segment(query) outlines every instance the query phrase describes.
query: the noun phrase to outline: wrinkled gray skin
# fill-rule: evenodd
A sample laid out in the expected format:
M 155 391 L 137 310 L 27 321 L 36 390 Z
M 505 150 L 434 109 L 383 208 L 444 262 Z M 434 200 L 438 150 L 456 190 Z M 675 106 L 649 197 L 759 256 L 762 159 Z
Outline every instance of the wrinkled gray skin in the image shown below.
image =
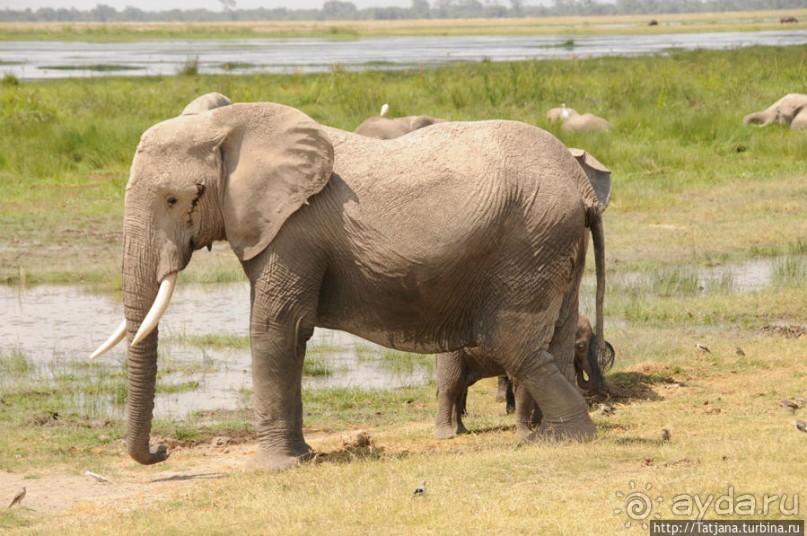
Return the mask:
M 807 94 L 788 94 L 777 101 L 767 109 L 762 111 L 749 114 L 743 118 L 743 125 L 759 123 L 762 127 L 773 123 L 777 123 L 790 126 L 792 130 L 798 130 L 807 129 Z
M 461 420 L 465 412 L 468 388 L 479 380 L 487 377 L 498 376 L 498 386 L 497 401 L 499 396 L 508 403 L 507 413 L 511 413 L 509 405 L 511 402 L 516 413 L 516 431 L 521 437 L 529 434 L 534 426 L 541 423 L 541 413 L 526 390 L 513 389 L 513 385 L 503 369 L 474 347 L 436 355 L 436 372 L 438 388 L 438 407 L 436 419 L 435 437 L 445 439 L 468 431 Z M 573 372 L 576 384 L 584 396 L 600 395 L 606 393 L 606 386 L 598 356 L 595 333 L 587 317 L 579 314 L 574 340 Z M 606 341 L 607 353 L 606 365 L 613 360 L 613 347 Z
M 602 236 L 601 214 L 610 196 L 610 175 L 588 176 L 563 144 L 544 130 L 513 121 L 442 123 L 395 140 L 381 141 L 322 126 L 298 110 L 274 103 L 230 104 L 203 111 L 193 103 L 192 112 L 160 123 L 143 133 L 134 158 L 125 197 L 122 284 L 127 337 L 131 342 L 154 302 L 159 285 L 187 266 L 194 251 L 227 239 L 242 265 L 251 285 L 250 328 L 255 414 L 259 445 L 254 464 L 279 471 L 313 455 L 303 436 L 301 382 L 306 343 L 316 326 L 346 331 L 387 347 L 422 353 L 436 353 L 476 346 L 521 383 L 539 403 L 545 418 L 534 436 L 588 440 L 596 434 L 583 397 L 558 367 L 553 349 L 571 347 L 577 315 L 577 294 L 588 225 Z M 142 465 L 166 460 L 166 446 L 149 447 L 157 368 L 158 329 L 128 349 L 128 412 L 126 449 Z M 598 347 L 603 351 L 601 312 L 603 285 L 598 268 Z
M 425 115 L 418 116 L 408 116 L 396 118 L 389 118 L 378 116 L 369 118 L 359 125 L 354 131 L 357 134 L 378 139 L 393 139 L 404 135 L 410 132 L 438 123 L 444 122 L 446 120 Z

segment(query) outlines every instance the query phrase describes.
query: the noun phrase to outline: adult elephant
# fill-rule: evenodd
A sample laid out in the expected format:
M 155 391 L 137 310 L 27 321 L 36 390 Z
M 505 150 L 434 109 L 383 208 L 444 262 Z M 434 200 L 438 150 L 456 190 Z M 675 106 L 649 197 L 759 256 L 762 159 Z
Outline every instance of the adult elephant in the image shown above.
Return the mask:
M 583 397 L 559 370 L 551 351 L 566 331 L 573 335 L 577 309 L 575 281 L 583 255 L 581 240 L 587 225 L 602 231 L 601 215 L 610 194 L 610 181 L 593 183 L 561 142 L 543 130 L 519 122 L 444 123 L 395 140 L 381 141 L 322 126 L 296 109 L 273 103 L 216 104 L 220 99 L 202 98 L 212 109 L 190 103 L 190 113 L 158 123 L 143 134 L 134 157 L 125 196 L 122 277 L 125 323 L 96 353 L 101 353 L 128 336 L 128 384 L 127 451 L 142 465 L 166 460 L 166 446 L 149 447 L 157 368 L 158 322 L 169 302 L 178 272 L 188 264 L 194 251 L 227 239 L 251 283 L 250 328 L 256 426 L 260 445 L 255 464 L 281 470 L 313 455 L 303 436 L 301 382 L 306 343 L 316 326 L 346 331 L 391 348 L 430 354 L 477 346 L 520 381 L 539 403 L 545 418 L 536 435 L 587 440 L 596 433 Z M 598 320 L 603 299 L 598 281 Z
M 516 430 L 518 435 L 525 436 L 541 421 L 541 412 L 527 391 L 522 389 L 514 393 L 513 383 L 503 369 L 476 348 L 468 348 L 436 355 L 436 372 L 438 388 L 438 405 L 435 427 L 435 438 L 446 439 L 468 432 L 461 419 L 465 414 L 468 388 L 480 379 L 497 376 L 501 398 L 507 401 L 509 414 L 511 402 L 516 413 Z M 572 372 L 576 383 L 582 394 L 589 396 L 606 394 L 606 384 L 603 374 L 613 363 L 615 352 L 613 346 L 606 340 L 606 355 L 599 356 L 595 333 L 587 316 L 579 314 L 575 334 Z
M 354 131 L 357 134 L 383 140 L 396 138 L 421 128 L 446 121 L 447 120 L 425 115 L 417 115 L 394 118 L 389 118 L 378 116 L 370 117 L 359 125 Z
M 765 110 L 749 114 L 743 117 L 743 125 L 758 123 L 762 126 L 766 126 L 773 123 L 777 123 L 790 126 L 792 130 L 799 130 L 807 128 L 807 94 L 799 94 L 793 93 L 784 96 Z

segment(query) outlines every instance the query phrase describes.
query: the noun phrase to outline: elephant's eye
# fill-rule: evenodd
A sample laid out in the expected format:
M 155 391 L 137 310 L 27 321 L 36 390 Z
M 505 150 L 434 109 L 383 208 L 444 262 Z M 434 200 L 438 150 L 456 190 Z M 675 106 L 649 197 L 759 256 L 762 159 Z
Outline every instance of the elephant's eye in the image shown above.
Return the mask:
M 177 202 L 178 201 L 176 197 L 172 196 L 169 196 L 166 200 L 166 202 L 169 208 L 173 207 Z

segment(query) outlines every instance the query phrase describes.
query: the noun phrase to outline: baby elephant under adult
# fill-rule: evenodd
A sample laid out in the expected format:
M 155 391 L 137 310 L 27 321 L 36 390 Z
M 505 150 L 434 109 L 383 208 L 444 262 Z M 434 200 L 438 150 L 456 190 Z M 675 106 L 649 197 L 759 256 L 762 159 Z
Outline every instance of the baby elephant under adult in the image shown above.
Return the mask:
M 168 305 L 178 272 L 186 267 L 195 251 L 225 239 L 241 262 L 251 286 L 250 328 L 255 417 L 259 447 L 254 463 L 281 470 L 313 455 L 303 436 L 302 371 L 307 342 L 316 326 L 345 331 L 394 349 L 433 354 L 475 346 L 517 379 L 539 403 L 545 417 L 539 435 L 587 440 L 596 434 L 583 397 L 558 368 L 552 348 L 570 346 L 577 315 L 577 277 L 584 259 L 583 239 L 592 228 L 602 238 L 601 214 L 609 198 L 610 176 L 596 176 L 594 183 L 560 140 L 540 129 L 514 121 L 442 123 L 393 140 L 382 141 L 320 125 L 295 108 L 265 102 L 232 104 L 222 96 L 190 104 L 186 113 L 154 125 L 143 134 L 133 160 L 124 205 L 122 281 L 125 324 L 99 350 L 106 350 L 128 335 L 128 395 L 126 449 L 135 460 L 146 465 L 167 459 L 167 447 L 149 448 L 157 371 L 158 321 Z M 598 268 L 598 320 L 602 303 Z
M 507 392 L 505 397 L 510 405 L 512 396 L 516 414 L 516 430 L 518 435 L 526 437 L 541 420 L 541 412 L 527 392 L 522 390 L 517 397 L 513 392 L 513 383 L 498 365 L 474 347 L 436 355 L 436 370 L 438 389 L 438 408 L 436 418 L 435 437 L 445 439 L 468 432 L 462 421 L 465 411 L 468 388 L 479 380 L 488 377 L 499 376 L 500 384 Z M 595 333 L 586 315 L 579 314 L 574 343 L 573 380 L 584 395 L 588 396 L 604 394 L 606 389 L 603 371 L 613 363 L 614 348 L 606 341 L 607 352 L 602 364 L 598 355 Z

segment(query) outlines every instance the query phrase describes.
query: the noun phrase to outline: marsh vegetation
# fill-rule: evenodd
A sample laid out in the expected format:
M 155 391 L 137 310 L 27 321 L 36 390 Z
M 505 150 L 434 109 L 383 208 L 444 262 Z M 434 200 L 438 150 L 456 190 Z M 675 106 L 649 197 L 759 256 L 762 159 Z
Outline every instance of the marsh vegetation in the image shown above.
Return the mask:
M 600 433 L 592 444 L 516 444 L 512 419 L 494 399 L 495 379 L 471 387 L 466 423 L 474 433 L 449 441 L 433 441 L 434 383 L 371 391 L 350 387 L 304 389 L 306 435 L 321 456 L 316 462 L 279 475 L 237 470 L 253 449 L 248 380 L 240 402 L 227 409 L 157 420 L 155 434 L 177 448 L 162 467 L 137 467 L 122 451 L 125 363 L 103 367 L 74 354 L 45 363 L 3 340 L 0 357 L 0 493 L 27 483 L 30 509 L 0 511 L 0 528 L 16 533 L 114 534 L 122 527 L 145 533 L 221 532 L 332 533 L 523 533 L 576 534 L 625 530 L 624 500 L 615 494 L 645 483 L 666 500 L 657 511 L 669 518 L 669 498 L 682 493 L 719 496 L 728 492 L 796 496 L 804 491 L 803 434 L 792 425 L 807 409 L 788 413 L 778 401 L 807 396 L 804 367 L 807 356 L 806 135 L 783 128 L 743 128 L 742 115 L 801 87 L 807 63 L 804 47 L 755 47 L 719 52 L 684 52 L 652 57 L 455 65 L 415 71 L 313 74 L 76 79 L 4 85 L 0 98 L 0 277 L 5 284 L 91 283 L 98 292 L 116 292 L 119 286 L 121 212 L 128 167 L 140 134 L 150 125 L 175 114 L 200 93 L 219 91 L 238 101 L 271 100 L 297 107 L 322 123 L 350 130 L 388 101 L 395 115 L 426 113 L 455 120 L 514 119 L 545 127 L 571 146 L 586 148 L 614 171 L 613 201 L 605 217 L 608 262 L 607 337 L 617 350 L 617 364 L 608 376 L 615 414 L 592 411 Z M 198 253 L 182 282 L 243 281 L 243 273 L 225 245 Z M 545 110 L 563 103 L 604 116 L 615 126 L 609 134 L 567 134 L 545 120 Z M 204 356 L 217 348 L 243 348 L 248 339 L 211 330 L 208 337 L 183 336 L 198 358 L 192 369 L 216 370 L 222 363 Z M 172 397 L 197 388 L 179 360 L 160 355 L 161 374 L 173 376 L 159 388 Z M 427 366 L 430 358 L 402 354 L 378 355 L 371 347 L 356 346 L 356 359 L 385 362 L 396 371 Z M 737 280 L 743 265 L 763 259 L 771 274 L 766 285 L 744 288 Z M 309 353 L 309 373 L 325 377 L 336 372 L 325 357 L 335 349 L 326 345 Z M 343 435 L 361 427 L 371 435 L 370 446 L 346 446 Z M 110 476 L 108 484 L 89 483 L 80 476 L 87 469 Z M 804 518 L 804 503 L 795 517 L 788 509 L 769 512 L 764 518 Z M 430 489 L 423 501 L 409 496 L 422 479 Z M 594 302 L 588 287 L 583 294 L 583 308 Z M 696 342 L 709 346 L 711 355 L 697 350 Z M 660 438 L 664 427 L 673 433 L 670 441 Z

